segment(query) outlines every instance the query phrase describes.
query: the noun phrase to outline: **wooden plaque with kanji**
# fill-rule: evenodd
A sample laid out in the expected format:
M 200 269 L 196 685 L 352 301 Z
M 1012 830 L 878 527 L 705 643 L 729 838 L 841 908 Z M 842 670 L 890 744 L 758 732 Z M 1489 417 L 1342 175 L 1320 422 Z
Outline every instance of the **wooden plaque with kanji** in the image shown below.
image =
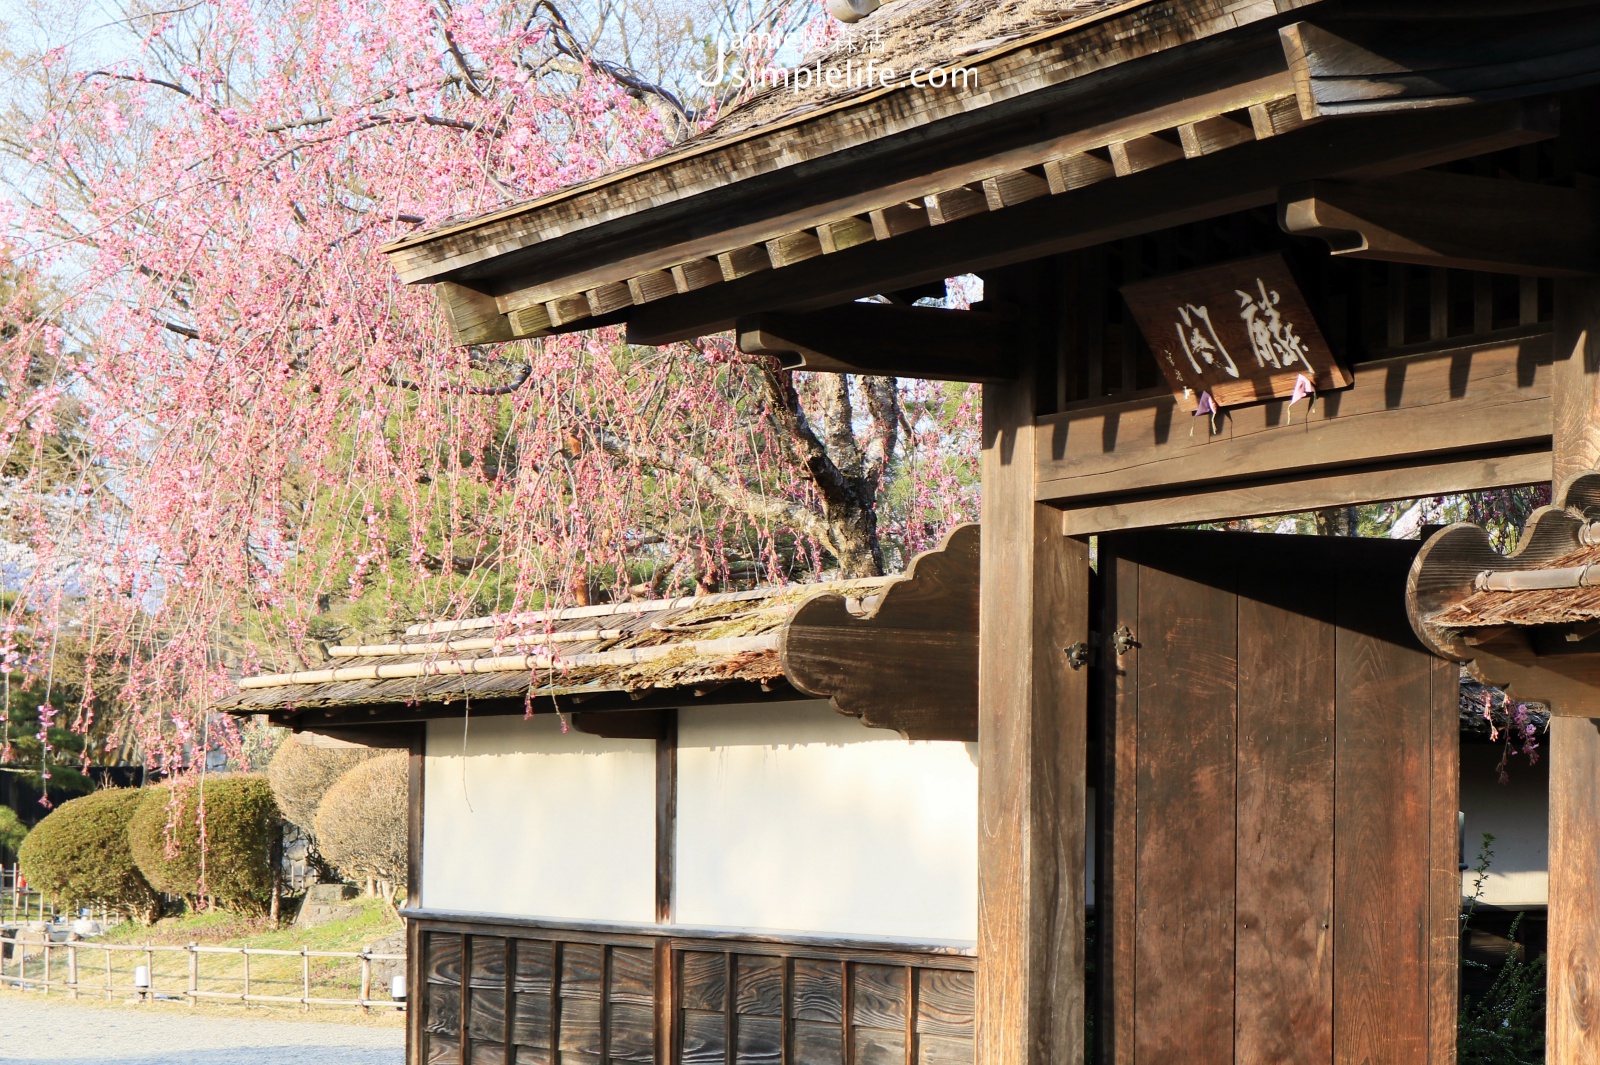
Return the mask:
M 1275 254 L 1124 285 L 1121 292 L 1184 409 L 1196 410 L 1201 393 L 1210 393 L 1214 406 L 1222 408 L 1295 395 L 1297 378 L 1304 375 L 1317 393 L 1350 385 L 1350 372 L 1334 357 L 1283 257 Z

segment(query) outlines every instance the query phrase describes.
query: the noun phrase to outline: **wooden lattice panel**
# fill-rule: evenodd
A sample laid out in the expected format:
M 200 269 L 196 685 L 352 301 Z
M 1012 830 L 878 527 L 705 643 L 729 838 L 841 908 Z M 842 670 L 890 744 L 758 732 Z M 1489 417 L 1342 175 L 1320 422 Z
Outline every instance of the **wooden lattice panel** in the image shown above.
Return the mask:
M 410 1060 L 428 1065 L 680 1065 L 969 1065 L 974 1059 L 974 971 L 970 956 L 918 954 L 851 946 L 832 951 L 801 942 L 702 941 L 643 935 L 604 935 L 490 926 L 484 935 L 453 925 L 451 930 L 422 930 L 421 1035 Z

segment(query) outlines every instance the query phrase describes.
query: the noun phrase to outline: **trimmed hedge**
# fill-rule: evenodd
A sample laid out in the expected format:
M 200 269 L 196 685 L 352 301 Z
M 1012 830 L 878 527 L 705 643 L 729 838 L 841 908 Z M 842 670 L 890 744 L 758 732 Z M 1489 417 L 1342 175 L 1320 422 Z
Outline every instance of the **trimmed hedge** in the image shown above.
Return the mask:
M 28 834 L 28 830 L 14 810 L 8 806 L 0 806 L 0 848 L 15 854 Z
M 176 806 L 172 783 L 149 788 L 132 819 L 128 834 L 133 857 L 144 877 L 159 891 L 193 900 L 203 896 L 234 912 L 261 914 L 269 910 L 274 886 L 272 859 L 282 819 L 265 774 L 208 775 L 203 782 L 182 782 Z M 205 847 L 202 864 L 199 807 L 204 806 Z
M 337 780 L 322 799 L 316 818 L 316 834 L 322 853 L 344 877 L 355 880 L 371 877 L 383 883 L 385 897 L 392 901 L 394 888 L 404 882 L 407 867 L 409 755 L 402 752 L 386 754 L 356 766 Z
M 129 825 L 146 797 L 143 789 L 109 789 L 64 802 L 29 832 L 19 851 L 19 865 L 30 884 L 57 901 L 73 906 L 105 906 L 147 925 L 160 914 L 160 898 L 134 861 L 129 842 Z
M 355 748 L 318 748 L 290 737 L 278 748 L 267 769 L 274 796 L 285 819 L 311 836 L 316 836 L 315 819 L 324 795 L 337 780 L 360 764 L 371 759 L 377 752 Z

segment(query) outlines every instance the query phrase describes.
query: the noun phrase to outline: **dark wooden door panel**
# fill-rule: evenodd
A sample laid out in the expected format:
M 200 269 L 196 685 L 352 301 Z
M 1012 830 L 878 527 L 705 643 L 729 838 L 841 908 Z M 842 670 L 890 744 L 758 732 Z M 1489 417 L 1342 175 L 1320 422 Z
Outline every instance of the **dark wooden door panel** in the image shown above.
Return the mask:
M 1345 584 L 1339 593 L 1337 778 L 1335 887 L 1336 899 L 1335 1065 L 1364 1065 L 1377 1061 L 1399 1065 L 1426 1065 L 1428 1054 L 1429 851 L 1431 662 L 1416 650 L 1408 623 L 1394 616 L 1393 589 L 1373 580 Z
M 1236 1060 L 1243 1065 L 1326 1065 L 1332 1059 L 1333 943 L 1333 839 L 1328 830 L 1334 810 L 1335 640 L 1332 604 L 1327 597 L 1305 594 L 1306 585 L 1332 574 L 1303 574 L 1290 583 L 1271 571 L 1248 569 L 1239 573 L 1239 710 L 1237 771 Z
M 1147 567 L 1140 585 L 1140 617 L 1161 621 L 1143 625 L 1138 716 L 1136 966 L 1136 1059 L 1141 1062 L 1183 1061 L 1192 1065 L 1231 1065 L 1233 1057 L 1234 884 L 1235 854 L 1234 783 L 1237 664 L 1236 598 L 1231 587 Z
M 1106 537 L 1101 544 L 1105 610 L 1099 631 L 1131 630 L 1136 644 L 1107 650 L 1101 882 L 1104 1063 L 1119 1065 L 1450 1065 L 1453 1060 L 1459 880 L 1453 826 L 1458 797 L 1454 667 L 1429 656 L 1414 639 L 1404 614 L 1404 580 L 1416 544 L 1314 538 L 1163 532 Z

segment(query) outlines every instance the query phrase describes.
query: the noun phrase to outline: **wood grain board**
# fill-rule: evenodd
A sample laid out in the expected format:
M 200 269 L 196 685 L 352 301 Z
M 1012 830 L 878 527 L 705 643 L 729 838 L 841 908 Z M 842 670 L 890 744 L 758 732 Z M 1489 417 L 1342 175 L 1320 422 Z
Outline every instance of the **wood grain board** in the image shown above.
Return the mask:
M 1121 290 L 1174 393 L 1180 410 L 1195 411 L 1202 393 L 1210 395 L 1216 407 L 1232 407 L 1268 399 L 1292 397 L 1301 376 L 1319 393 L 1347 387 L 1351 382 L 1350 371 L 1334 356 L 1282 255 L 1274 254 L 1147 279 L 1123 286 Z
M 1020 374 L 1017 383 L 985 387 L 979 661 L 979 864 L 977 1058 L 986 1065 L 1028 1065 L 1053 1061 L 1074 1065 L 1083 1058 L 1083 943 L 1088 669 L 1070 669 L 1065 650 L 1088 639 L 1089 545 L 1062 536 L 1059 512 L 1034 502 L 1030 483 L 1038 444 L 1035 420 L 1041 399 L 1038 369 L 1052 357 L 1056 338 L 1043 312 L 1050 279 L 1020 273 L 989 279 L 988 297 L 1037 310 L 1020 322 Z
M 1263 1062 L 1285 1065 L 1448 1065 L 1454 1061 L 1459 877 L 1454 817 L 1459 797 L 1454 667 L 1424 650 L 1409 629 L 1404 606 L 1405 578 L 1416 544 L 1234 534 L 1158 532 L 1108 536 L 1101 541 L 1101 568 L 1108 576 L 1101 632 L 1128 628 L 1134 644 L 1113 657 L 1105 740 L 1106 865 L 1099 872 L 1105 931 L 1106 1059 L 1112 1065 Z
M 1333 1050 L 1331 1002 L 1333 969 L 1334 837 L 1325 830 L 1333 821 L 1335 798 L 1334 730 L 1336 697 L 1334 604 L 1329 597 L 1303 595 L 1303 586 L 1266 569 L 1242 569 L 1238 575 L 1239 677 L 1237 777 L 1236 1024 L 1239 1062 L 1328 1061 Z
M 1135 927 L 1134 1060 L 1138 1063 L 1181 1060 L 1199 1065 L 1231 1065 L 1233 1059 L 1234 941 L 1236 707 L 1239 701 L 1237 603 L 1230 572 L 1213 573 L 1204 583 L 1194 578 L 1206 561 L 1190 555 L 1181 573 L 1146 567 L 1141 577 L 1137 632 L 1141 645 L 1138 735 L 1135 876 L 1137 891 Z
M 1469 347 L 1375 361 L 1358 366 L 1353 388 L 1319 397 L 1309 412 L 1304 401 L 1292 409 L 1282 399 L 1227 411 L 1215 436 L 1204 422 L 1182 411 L 1173 396 L 1147 397 L 1041 417 L 1036 497 L 1061 503 L 1142 492 L 1168 491 L 1276 476 L 1303 478 L 1312 473 L 1388 462 L 1401 453 L 1417 464 L 1421 458 L 1546 442 L 1551 431 L 1552 342 L 1547 334 L 1481 348 Z
M 971 522 L 952 529 L 938 547 L 914 558 L 903 577 L 887 585 L 878 604 L 864 614 L 842 595 L 822 593 L 800 605 L 782 631 L 780 658 L 786 675 L 799 690 L 829 699 L 837 711 L 859 717 L 866 726 L 894 729 L 908 739 L 977 741 L 979 526 Z
M 1577 1065 L 1600 1060 L 1600 919 L 1600 828 L 1600 721 L 1576 717 L 1556 719 L 1551 722 L 1549 896 L 1550 942 L 1547 1059 L 1550 1065 Z M 1560 282 L 1556 292 L 1558 380 L 1554 432 L 1555 488 L 1584 471 L 1600 468 L 1600 283 L 1589 281 Z
M 708 941 L 676 938 L 666 926 L 659 935 L 606 936 L 551 928 L 530 939 L 529 928 L 487 920 L 413 921 L 423 947 L 418 960 L 428 977 L 418 1001 L 423 1020 L 422 1060 L 440 1065 L 517 1062 L 578 1065 L 683 1065 L 973 1065 L 976 995 L 974 963 L 968 958 L 917 958 L 865 943 L 848 950 L 828 950 L 806 940 Z

